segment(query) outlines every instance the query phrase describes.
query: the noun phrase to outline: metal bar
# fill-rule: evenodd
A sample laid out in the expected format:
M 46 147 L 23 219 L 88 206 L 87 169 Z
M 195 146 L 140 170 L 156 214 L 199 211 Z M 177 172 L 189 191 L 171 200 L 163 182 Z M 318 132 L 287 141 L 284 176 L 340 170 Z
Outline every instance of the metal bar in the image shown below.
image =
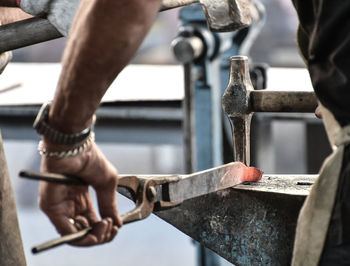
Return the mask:
M 230 31 L 239 29 L 248 25 L 251 23 L 250 13 L 254 6 L 251 6 L 249 0 L 222 0 L 218 1 L 188 0 L 165 0 L 159 12 L 174 8 L 198 2 L 203 6 L 205 15 L 210 29 L 214 31 Z M 13 23 L 0 27 L 0 53 L 11 50 L 61 37 L 62 36 L 50 22 L 46 20 L 42 20 L 38 18 L 32 18 L 19 22 Z M 76 0 L 71 4 L 76 7 L 81 1 Z
M 233 162 L 231 163 L 203 171 L 187 175 L 119 175 L 119 187 L 125 187 L 132 191 L 135 196 L 138 192 L 141 181 L 147 182 L 150 180 L 155 183 L 156 194 L 154 195 L 153 202 L 159 202 L 163 201 L 170 202 L 177 202 L 186 200 L 234 186 L 246 182 L 255 182 L 261 179 L 263 173 L 259 170 L 253 167 L 247 167 L 243 164 L 238 162 Z M 21 177 L 36 180 L 42 180 L 50 182 L 67 184 L 70 185 L 87 185 L 78 177 L 65 175 L 61 174 L 26 171 L 21 171 L 19 175 Z
M 28 19 L 8 24 L 0 27 L 0 53 L 17 49 L 27 46 L 51 40 L 63 37 L 63 36 L 48 20 L 44 18 L 35 17 Z M 199 1 L 197 0 L 184 0 L 176 1 L 170 0 L 172 1 L 164 1 L 162 8 L 161 7 L 160 12 L 177 7 L 190 4 Z
M 183 146 L 184 151 L 185 171 L 188 174 L 194 172 L 194 160 L 195 154 L 194 155 L 195 146 L 194 148 L 195 142 L 194 125 L 195 127 L 194 118 L 194 97 L 193 74 L 192 69 L 194 64 L 190 63 L 186 63 L 188 64 L 184 64 L 184 90 L 185 96 L 183 100 L 183 124 L 184 144 L 184 148 Z
M 212 154 L 213 160 L 213 166 L 218 166 L 223 164 L 223 132 L 222 109 L 222 104 L 221 99 L 222 95 L 221 91 L 220 68 L 220 58 L 215 58 L 217 59 L 212 60 L 210 64 L 207 65 L 207 69 L 208 75 L 208 82 L 211 87 L 211 97 L 212 115 L 211 119 L 212 123 L 212 148 L 213 156 Z
M 36 17 L 28 19 L 5 25 L 0 27 L 0 53 L 16 49 L 54 39 L 62 37 L 61 33 L 46 19 Z
M 253 167 L 247 167 L 243 164 L 238 162 L 234 162 L 225 165 L 199 172 L 188 175 L 180 176 L 180 180 L 177 182 L 170 183 L 168 189 L 170 202 L 175 202 L 182 201 L 225 189 L 240 184 L 249 180 L 253 182 L 260 180 L 262 173 L 261 171 Z
M 250 97 L 251 111 L 254 112 L 314 112 L 317 106 L 317 100 L 316 96 L 314 92 L 310 92 L 302 91 L 303 92 L 295 91 L 273 91 L 263 90 L 261 91 L 250 91 Z
M 99 122 L 96 128 L 97 142 L 104 142 L 131 143 L 141 143 L 183 145 L 183 134 L 181 126 L 182 114 L 181 105 L 180 101 L 129 102 L 120 102 L 101 106 L 97 113 Z M 33 105 L 28 105 L 24 106 L 0 106 L 0 126 L 3 131 L 3 135 L 4 139 L 24 139 L 39 140 L 39 137 L 32 128 L 32 124 L 39 109 L 39 106 Z M 118 125 L 118 130 L 116 131 L 116 125 Z M 138 134 L 143 131 L 143 134 Z

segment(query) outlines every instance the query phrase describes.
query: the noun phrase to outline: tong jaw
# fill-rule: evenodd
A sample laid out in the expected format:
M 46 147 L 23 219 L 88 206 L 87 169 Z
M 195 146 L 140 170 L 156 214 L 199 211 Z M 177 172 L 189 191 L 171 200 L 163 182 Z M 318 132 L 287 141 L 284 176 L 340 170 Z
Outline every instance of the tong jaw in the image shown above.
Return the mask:
M 173 176 L 158 178 L 139 178 L 135 176 L 127 176 L 125 177 L 121 177 L 118 186 L 126 188 L 131 192 L 134 201 L 136 205 L 134 209 L 126 213 L 121 216 L 124 225 L 135 221 L 144 219 L 150 215 L 154 210 L 158 211 L 170 208 L 178 205 L 182 202 L 172 202 L 164 200 L 155 201 L 157 193 L 156 187 L 163 185 L 162 190 L 163 196 L 169 183 L 176 182 L 181 178 L 178 176 Z

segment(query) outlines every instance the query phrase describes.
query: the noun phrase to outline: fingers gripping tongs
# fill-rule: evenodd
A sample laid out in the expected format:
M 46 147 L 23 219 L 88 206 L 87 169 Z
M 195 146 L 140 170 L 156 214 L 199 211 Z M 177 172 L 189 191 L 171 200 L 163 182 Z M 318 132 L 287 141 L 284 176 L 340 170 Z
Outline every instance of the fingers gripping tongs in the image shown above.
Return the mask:
M 181 201 L 171 202 L 164 200 L 160 200 L 161 196 L 156 199 L 157 193 L 159 194 L 166 189 L 167 184 L 178 181 L 181 177 L 177 176 L 165 176 L 161 177 L 131 176 L 119 176 L 118 191 L 122 189 L 122 194 L 127 195 L 135 202 L 136 206 L 134 209 L 126 213 L 121 216 L 124 225 L 132 222 L 141 220 L 146 218 L 154 211 L 160 211 L 177 205 L 181 203 Z M 27 171 L 21 171 L 19 175 L 22 177 L 36 180 L 40 180 L 57 183 L 71 185 L 86 185 L 86 183 L 77 177 L 59 174 Z M 73 242 L 83 238 L 91 231 L 92 227 L 88 227 L 75 233 L 69 234 L 64 236 L 44 243 L 33 248 L 31 252 L 36 253 L 67 243 Z

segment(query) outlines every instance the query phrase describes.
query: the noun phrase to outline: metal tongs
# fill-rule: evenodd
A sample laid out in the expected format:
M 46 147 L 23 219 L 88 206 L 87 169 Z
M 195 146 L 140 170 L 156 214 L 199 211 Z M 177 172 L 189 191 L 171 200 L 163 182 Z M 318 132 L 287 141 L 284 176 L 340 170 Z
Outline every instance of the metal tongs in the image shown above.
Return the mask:
M 246 182 L 255 182 L 261 179 L 263 172 L 253 167 L 248 167 L 240 162 L 233 162 L 218 167 L 187 175 L 167 175 L 163 176 L 129 175 L 119 175 L 118 191 L 128 195 L 135 202 L 136 206 L 134 209 L 121 216 L 123 223 L 126 224 L 146 218 L 154 211 L 161 211 L 178 205 L 183 201 L 231 187 Z M 88 185 L 77 177 L 59 174 L 25 171 L 21 171 L 19 176 L 31 179 L 40 180 L 70 185 Z M 31 251 L 37 253 L 62 244 L 76 241 L 84 237 L 90 232 L 91 228 L 89 227 L 76 233 L 70 234 L 35 247 Z

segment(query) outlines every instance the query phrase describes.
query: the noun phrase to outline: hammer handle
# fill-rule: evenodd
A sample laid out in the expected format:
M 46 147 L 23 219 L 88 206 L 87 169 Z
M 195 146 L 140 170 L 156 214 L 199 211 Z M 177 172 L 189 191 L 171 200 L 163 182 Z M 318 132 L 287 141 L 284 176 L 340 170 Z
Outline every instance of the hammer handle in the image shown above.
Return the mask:
M 314 112 L 317 106 L 317 100 L 316 96 L 314 92 L 296 91 L 266 91 L 263 90 L 259 91 L 251 91 L 250 96 L 251 112 L 290 112 L 303 113 Z
M 27 46 L 63 37 L 61 33 L 46 19 L 37 17 L 32 18 L 5 25 L 0 27 L 0 53 L 17 49 Z M 163 11 L 174 8 L 187 5 L 197 2 L 199 0 L 164 0 L 160 11 Z

